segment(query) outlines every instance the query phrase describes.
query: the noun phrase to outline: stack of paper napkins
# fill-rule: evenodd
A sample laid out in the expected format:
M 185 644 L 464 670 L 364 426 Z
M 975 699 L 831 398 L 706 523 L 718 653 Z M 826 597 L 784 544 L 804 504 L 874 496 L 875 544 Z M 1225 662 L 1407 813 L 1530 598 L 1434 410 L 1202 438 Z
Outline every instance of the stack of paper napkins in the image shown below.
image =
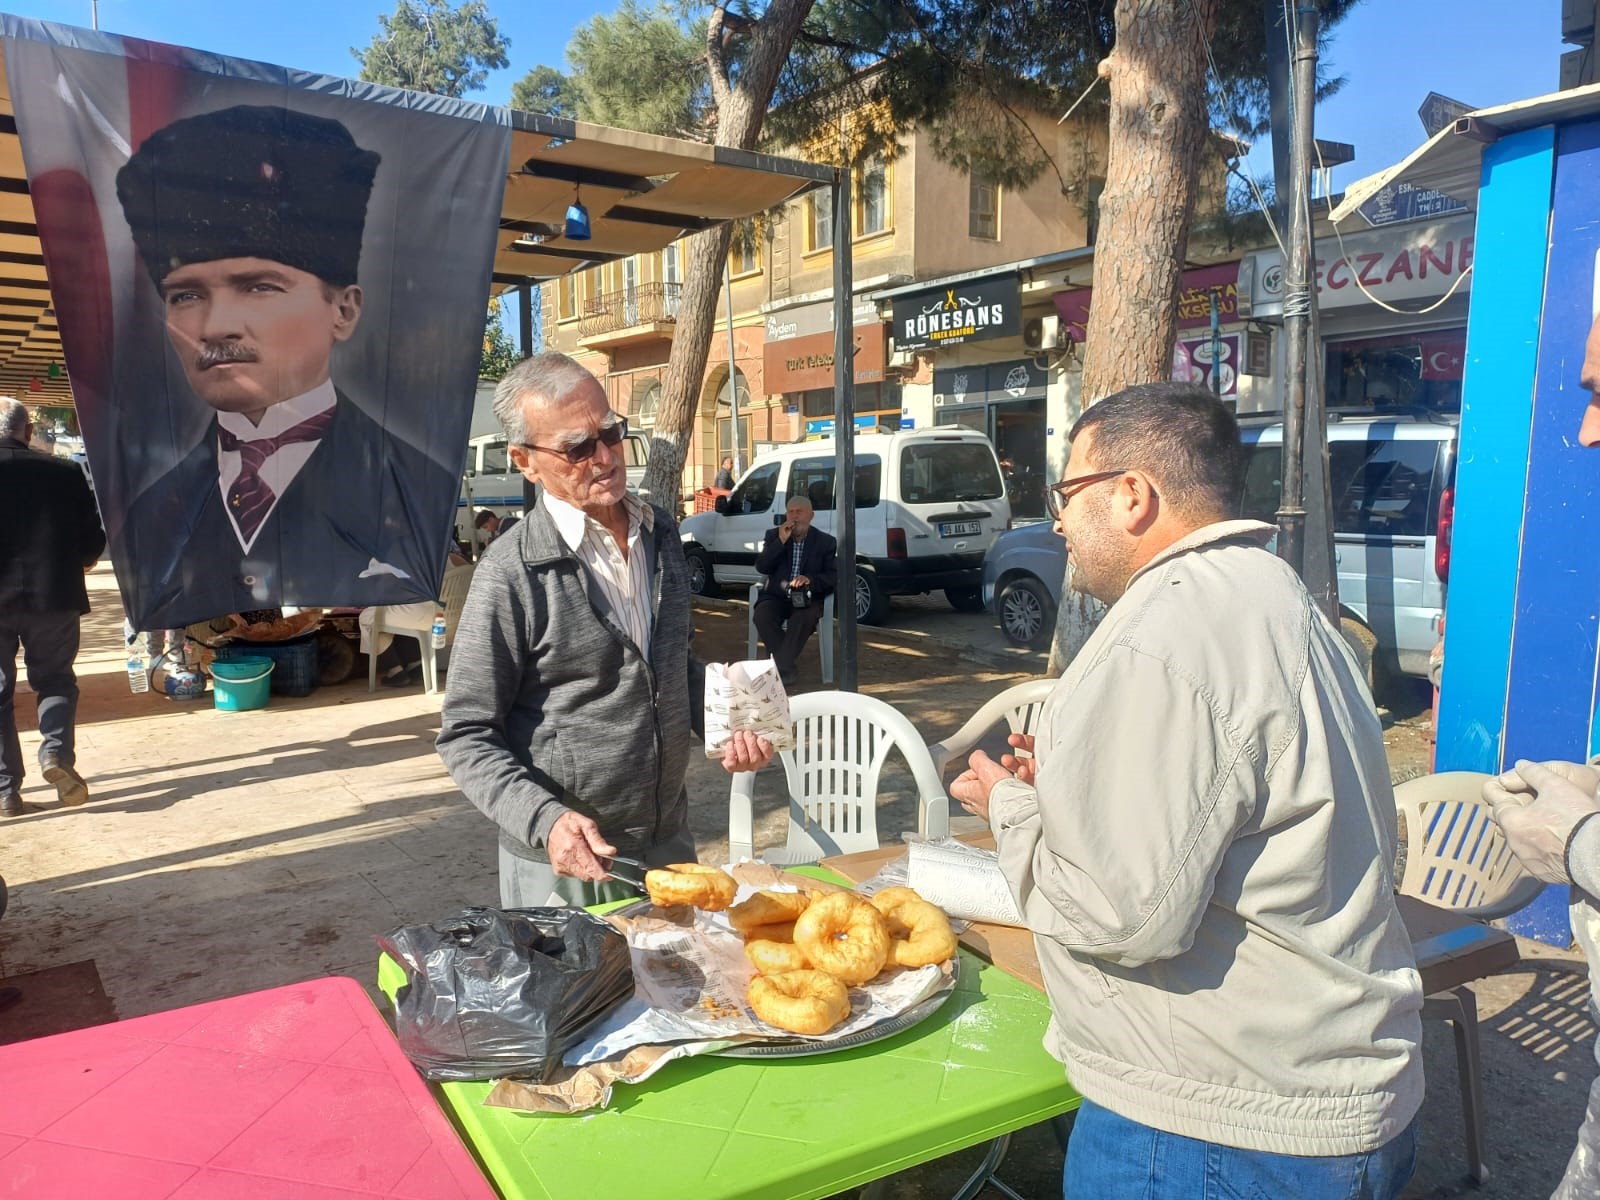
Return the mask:
M 720 758 L 732 733 L 745 729 L 767 739 L 779 751 L 792 750 L 796 744 L 788 699 L 775 662 L 770 659 L 723 664 L 709 662 L 706 667 L 704 710 L 705 753 L 708 758 Z
M 911 841 L 908 854 L 908 884 L 920 895 L 956 918 L 1025 927 L 1025 923 L 999 866 L 996 852 L 951 841 L 939 842 Z

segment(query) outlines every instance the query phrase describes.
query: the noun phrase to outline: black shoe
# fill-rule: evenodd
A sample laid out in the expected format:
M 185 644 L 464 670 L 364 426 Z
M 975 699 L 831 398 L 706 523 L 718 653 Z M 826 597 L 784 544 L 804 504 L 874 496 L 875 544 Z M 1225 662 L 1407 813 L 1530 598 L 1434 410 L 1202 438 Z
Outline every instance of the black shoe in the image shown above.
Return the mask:
M 8 818 L 37 813 L 44 811 L 43 806 L 23 802 L 20 792 L 13 791 L 0 800 L 0 817 Z
M 56 788 L 61 803 L 66 806 L 80 806 L 89 800 L 89 790 L 85 781 L 72 767 L 62 764 L 58 758 L 51 756 L 40 761 L 44 779 Z
M 420 662 L 401 671 L 385 677 L 381 681 L 384 686 L 397 688 L 415 686 L 423 681 L 422 667 Z

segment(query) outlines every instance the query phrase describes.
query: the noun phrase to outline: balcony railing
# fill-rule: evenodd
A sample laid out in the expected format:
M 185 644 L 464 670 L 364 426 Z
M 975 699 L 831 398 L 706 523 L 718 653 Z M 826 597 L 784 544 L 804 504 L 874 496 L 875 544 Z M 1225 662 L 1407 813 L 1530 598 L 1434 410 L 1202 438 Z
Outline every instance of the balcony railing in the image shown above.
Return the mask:
M 598 296 L 586 302 L 580 322 L 579 338 L 586 338 L 644 325 L 675 321 L 680 301 L 681 284 L 656 282 L 643 284 Z

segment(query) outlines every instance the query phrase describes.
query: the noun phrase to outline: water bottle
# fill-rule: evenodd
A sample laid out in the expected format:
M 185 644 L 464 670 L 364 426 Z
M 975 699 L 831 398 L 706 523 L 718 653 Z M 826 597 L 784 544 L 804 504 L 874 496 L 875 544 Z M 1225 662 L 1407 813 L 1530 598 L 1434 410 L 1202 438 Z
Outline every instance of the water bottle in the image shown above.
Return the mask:
M 128 679 L 131 692 L 135 694 L 149 691 L 149 679 L 146 668 L 146 661 L 144 653 L 136 646 L 130 648 L 127 664 Z
M 445 614 L 441 611 L 437 611 L 432 626 L 431 636 L 432 640 L 432 646 L 435 650 L 445 648 L 447 631 Z

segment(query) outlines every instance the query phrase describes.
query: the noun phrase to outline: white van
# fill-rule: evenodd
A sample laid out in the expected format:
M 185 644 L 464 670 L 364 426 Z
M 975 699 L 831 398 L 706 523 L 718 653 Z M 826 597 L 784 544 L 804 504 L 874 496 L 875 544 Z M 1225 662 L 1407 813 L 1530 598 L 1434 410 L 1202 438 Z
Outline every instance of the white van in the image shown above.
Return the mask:
M 480 435 L 469 440 L 464 476 L 458 500 L 456 537 L 464 545 L 473 545 L 473 518 L 477 511 L 487 509 L 502 517 L 512 516 L 521 517 L 524 511 L 524 479 L 509 461 L 507 438 L 503 432 Z M 648 439 L 644 434 L 629 432 L 625 441 L 628 489 L 636 492 L 644 478 L 648 457 Z
M 866 624 L 880 624 L 889 612 L 889 596 L 943 590 L 952 606 L 962 611 L 982 610 L 981 567 L 989 543 L 1011 521 L 1005 486 L 993 447 L 981 433 L 953 427 L 855 436 L 856 483 L 856 617 Z M 789 496 L 807 495 L 816 510 L 815 526 L 836 535 L 834 500 L 836 445 L 832 438 L 781 446 L 758 457 L 729 496 L 718 499 L 716 512 L 687 517 L 679 526 L 695 590 L 713 596 L 725 585 L 750 584 L 759 578 L 754 563 L 768 529 L 783 522 Z

